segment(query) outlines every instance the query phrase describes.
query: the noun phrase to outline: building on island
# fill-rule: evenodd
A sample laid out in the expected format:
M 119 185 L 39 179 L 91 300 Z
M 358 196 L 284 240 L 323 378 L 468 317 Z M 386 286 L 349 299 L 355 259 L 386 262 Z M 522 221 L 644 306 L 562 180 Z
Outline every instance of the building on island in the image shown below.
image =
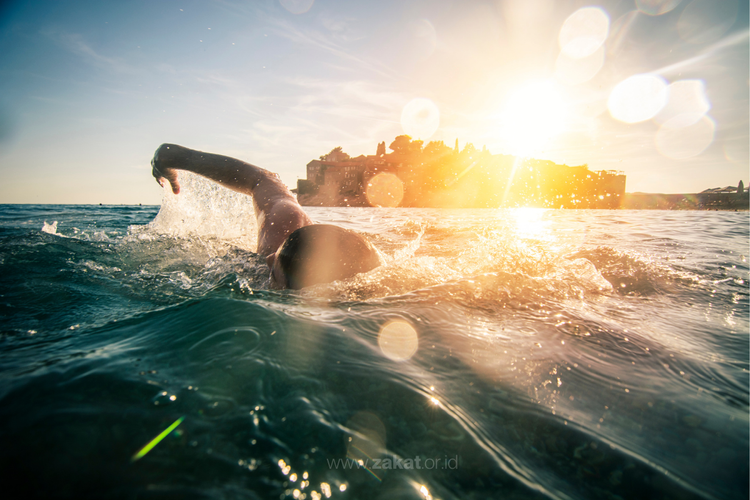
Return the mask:
M 318 206 L 383 206 L 461 208 L 525 207 L 570 208 L 620 208 L 625 192 L 625 175 L 617 171 L 590 171 L 586 165 L 576 166 L 559 165 L 550 161 L 518 158 L 507 155 L 493 155 L 485 148 L 479 150 L 469 143 L 463 150 L 448 147 L 441 141 L 433 141 L 424 146 L 422 141 L 412 141 L 409 136 L 398 136 L 390 146 L 392 153 L 385 153 L 385 143 L 379 143 L 376 154 L 351 158 L 339 148 L 307 164 L 307 178 L 298 180 L 297 193 L 300 204 Z

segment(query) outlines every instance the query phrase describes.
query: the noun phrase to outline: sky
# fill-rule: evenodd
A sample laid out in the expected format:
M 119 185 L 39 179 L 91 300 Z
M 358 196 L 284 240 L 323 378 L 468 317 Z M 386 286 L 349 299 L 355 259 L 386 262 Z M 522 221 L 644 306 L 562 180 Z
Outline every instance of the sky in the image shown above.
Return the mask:
M 591 170 L 622 170 L 627 176 L 627 192 L 688 193 L 750 181 L 748 153 L 749 73 L 748 2 L 741 0 L 632 0 L 592 2 L 561 0 L 382 0 L 377 2 L 345 0 L 179 0 L 111 2 L 72 0 L 11 1 L 0 2 L 0 203 L 160 204 L 163 192 L 150 174 L 150 158 L 163 142 L 236 157 L 278 173 L 291 189 L 304 176 L 306 163 L 340 145 L 349 155 L 374 154 L 378 143 L 406 133 L 415 138 L 486 147 L 493 153 L 544 159 L 567 165 L 587 164 Z

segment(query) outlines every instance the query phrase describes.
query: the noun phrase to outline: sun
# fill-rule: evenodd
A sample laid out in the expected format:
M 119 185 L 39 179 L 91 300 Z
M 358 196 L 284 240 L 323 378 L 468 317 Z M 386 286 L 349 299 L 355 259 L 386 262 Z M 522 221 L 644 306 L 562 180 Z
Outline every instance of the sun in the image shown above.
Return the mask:
M 500 112 L 501 128 L 502 139 L 510 153 L 522 157 L 531 157 L 543 151 L 553 139 L 565 130 L 568 117 L 568 111 L 566 103 L 557 85 L 552 80 L 535 80 L 520 86 L 510 93 Z

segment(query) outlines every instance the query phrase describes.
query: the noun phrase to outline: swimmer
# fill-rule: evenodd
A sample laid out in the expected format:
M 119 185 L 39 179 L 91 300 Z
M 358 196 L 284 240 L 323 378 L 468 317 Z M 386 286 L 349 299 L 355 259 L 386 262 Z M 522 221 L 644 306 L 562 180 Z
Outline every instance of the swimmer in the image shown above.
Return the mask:
M 152 160 L 152 174 L 161 186 L 168 181 L 174 194 L 180 193 L 177 171 L 184 170 L 200 175 L 234 191 L 252 196 L 258 231 L 257 253 L 265 257 L 270 270 L 271 286 L 276 288 L 300 289 L 311 285 L 349 278 L 359 273 L 367 272 L 382 264 L 380 254 L 371 243 L 358 233 L 337 226 L 313 223 L 292 194 L 274 173 L 234 158 L 194 150 L 172 144 L 163 144 L 156 151 Z

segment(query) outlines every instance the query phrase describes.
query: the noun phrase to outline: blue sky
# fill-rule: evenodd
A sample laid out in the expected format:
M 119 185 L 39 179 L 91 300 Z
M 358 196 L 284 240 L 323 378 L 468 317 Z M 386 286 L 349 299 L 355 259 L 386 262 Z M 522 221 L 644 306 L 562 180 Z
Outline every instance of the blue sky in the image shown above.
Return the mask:
M 358 2 L 333 0 L 183 1 L 6 1 L 0 9 L 0 203 L 160 203 L 162 191 L 150 176 L 149 160 L 160 142 L 173 142 L 197 149 L 231 155 L 277 172 L 291 188 L 305 173 L 305 163 L 339 145 L 352 155 L 374 154 L 378 141 L 390 142 L 405 131 L 424 139 L 485 145 L 493 153 L 521 154 L 594 169 L 620 169 L 628 175 L 627 191 L 692 192 L 748 181 L 748 3 L 735 0 L 630 0 L 593 3 L 559 0 L 458 1 L 448 0 Z

